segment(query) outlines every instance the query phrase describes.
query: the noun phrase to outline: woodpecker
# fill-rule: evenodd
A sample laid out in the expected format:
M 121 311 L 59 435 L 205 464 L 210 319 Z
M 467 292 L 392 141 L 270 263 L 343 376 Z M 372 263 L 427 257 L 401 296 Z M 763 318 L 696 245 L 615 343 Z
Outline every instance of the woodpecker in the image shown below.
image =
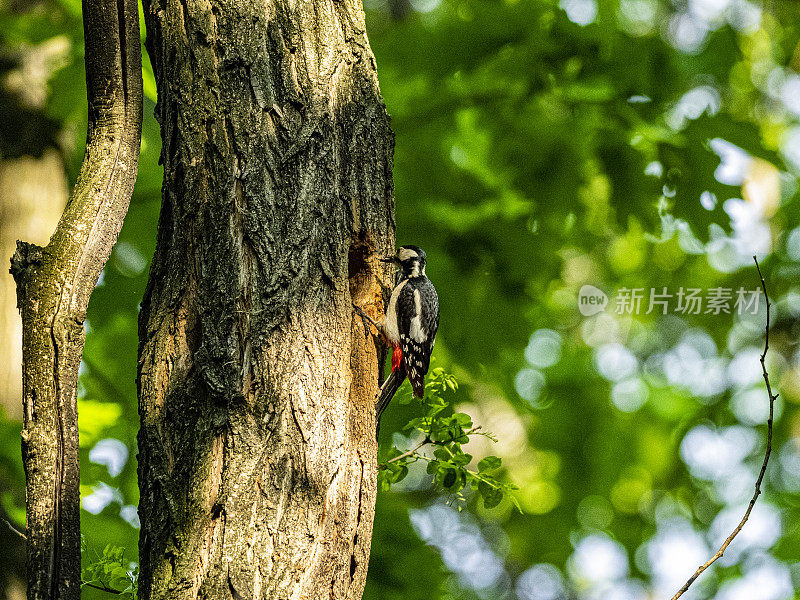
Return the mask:
M 378 420 L 405 378 L 409 378 L 415 397 L 424 397 L 424 379 L 429 369 L 430 359 L 439 322 L 439 302 L 435 288 L 426 275 L 426 253 L 416 245 L 401 246 L 395 255 L 380 259 L 384 262 L 395 264 L 399 269 L 382 324 L 373 323 L 382 331 L 393 348 L 391 372 L 379 390 L 376 402 L 376 416 Z

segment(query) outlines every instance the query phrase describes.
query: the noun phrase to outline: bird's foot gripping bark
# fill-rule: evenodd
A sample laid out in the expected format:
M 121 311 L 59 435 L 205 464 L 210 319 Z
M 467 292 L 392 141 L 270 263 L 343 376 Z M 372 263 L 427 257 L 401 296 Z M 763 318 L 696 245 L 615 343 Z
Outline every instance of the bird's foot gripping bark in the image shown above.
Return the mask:
M 393 290 L 392 286 L 387 285 L 386 283 L 379 278 L 378 281 L 381 289 L 381 293 L 384 307 L 388 305 Z
M 384 347 L 388 345 L 385 329 L 382 323 L 374 320 L 360 307 L 353 303 L 353 308 L 356 313 L 361 316 L 365 327 L 365 334 L 367 334 L 369 329 L 367 323 L 368 323 L 375 327 L 378 336 L 384 345 Z
M 380 324 L 374 320 L 360 307 L 353 303 L 353 308 L 355 312 L 361 316 L 362 318 L 370 323 L 380 332 L 382 331 Z

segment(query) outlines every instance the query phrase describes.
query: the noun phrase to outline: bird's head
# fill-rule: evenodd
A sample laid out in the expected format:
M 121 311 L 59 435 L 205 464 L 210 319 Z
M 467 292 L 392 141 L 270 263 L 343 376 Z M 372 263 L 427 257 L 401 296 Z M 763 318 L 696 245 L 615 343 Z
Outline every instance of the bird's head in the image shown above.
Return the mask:
M 425 252 L 419 247 L 412 245 L 400 246 L 395 255 L 380 259 L 384 262 L 392 263 L 398 266 L 402 271 L 403 278 L 408 278 L 420 276 L 425 276 L 426 258 Z

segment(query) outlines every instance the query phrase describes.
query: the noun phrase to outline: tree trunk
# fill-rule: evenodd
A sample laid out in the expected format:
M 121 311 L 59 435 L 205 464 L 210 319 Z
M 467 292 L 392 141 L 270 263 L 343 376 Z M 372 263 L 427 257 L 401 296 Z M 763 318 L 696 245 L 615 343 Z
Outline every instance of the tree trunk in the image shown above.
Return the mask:
M 79 459 L 76 396 L 78 372 L 85 337 L 83 324 L 90 295 L 115 243 L 132 194 L 138 162 L 142 112 L 142 85 L 137 0 L 83 0 L 89 122 L 86 151 L 78 181 L 54 233 L 46 248 L 18 241 L 11 270 L 17 283 L 17 301 L 22 317 L 23 365 L 23 416 L 22 449 L 26 478 L 27 510 L 27 589 L 28 599 L 80 599 Z
M 140 317 L 139 391 L 141 420 L 139 439 L 140 520 L 140 598 L 274 599 L 360 598 L 365 584 L 376 492 L 375 408 L 379 347 L 352 309 L 352 301 L 377 315 L 382 309 L 378 276 L 389 278 L 375 258 L 393 249 L 392 135 L 378 87 L 374 60 L 365 35 L 363 11 L 353 0 L 315 2 L 228 0 L 145 0 L 149 49 L 160 93 L 156 113 L 162 129 L 165 176 L 157 248 Z

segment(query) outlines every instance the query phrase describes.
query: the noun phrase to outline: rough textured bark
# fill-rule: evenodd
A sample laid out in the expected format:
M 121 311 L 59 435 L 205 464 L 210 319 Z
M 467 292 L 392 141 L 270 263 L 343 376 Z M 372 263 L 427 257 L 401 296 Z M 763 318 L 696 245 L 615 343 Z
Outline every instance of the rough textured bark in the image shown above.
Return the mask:
M 86 152 L 77 184 L 52 237 L 46 248 L 19 241 L 12 262 L 23 326 L 23 416 L 22 449 L 26 474 L 27 512 L 27 582 L 29 599 L 76 599 L 80 597 L 79 463 L 76 399 L 77 377 L 84 341 L 83 323 L 89 298 L 119 232 L 132 192 L 138 161 L 142 112 L 142 91 L 137 4 L 135 0 L 83 0 L 89 123 Z
M 393 247 L 392 137 L 365 32 L 362 8 L 355 1 L 145 0 L 148 46 L 160 91 L 156 114 L 162 128 L 165 179 L 157 248 L 140 317 L 140 594 L 142 599 L 191 598 L 360 598 L 365 584 L 376 490 L 375 396 L 378 367 L 376 342 L 353 313 L 351 300 L 377 313 L 381 306 L 378 276 L 388 276 L 375 258 Z

